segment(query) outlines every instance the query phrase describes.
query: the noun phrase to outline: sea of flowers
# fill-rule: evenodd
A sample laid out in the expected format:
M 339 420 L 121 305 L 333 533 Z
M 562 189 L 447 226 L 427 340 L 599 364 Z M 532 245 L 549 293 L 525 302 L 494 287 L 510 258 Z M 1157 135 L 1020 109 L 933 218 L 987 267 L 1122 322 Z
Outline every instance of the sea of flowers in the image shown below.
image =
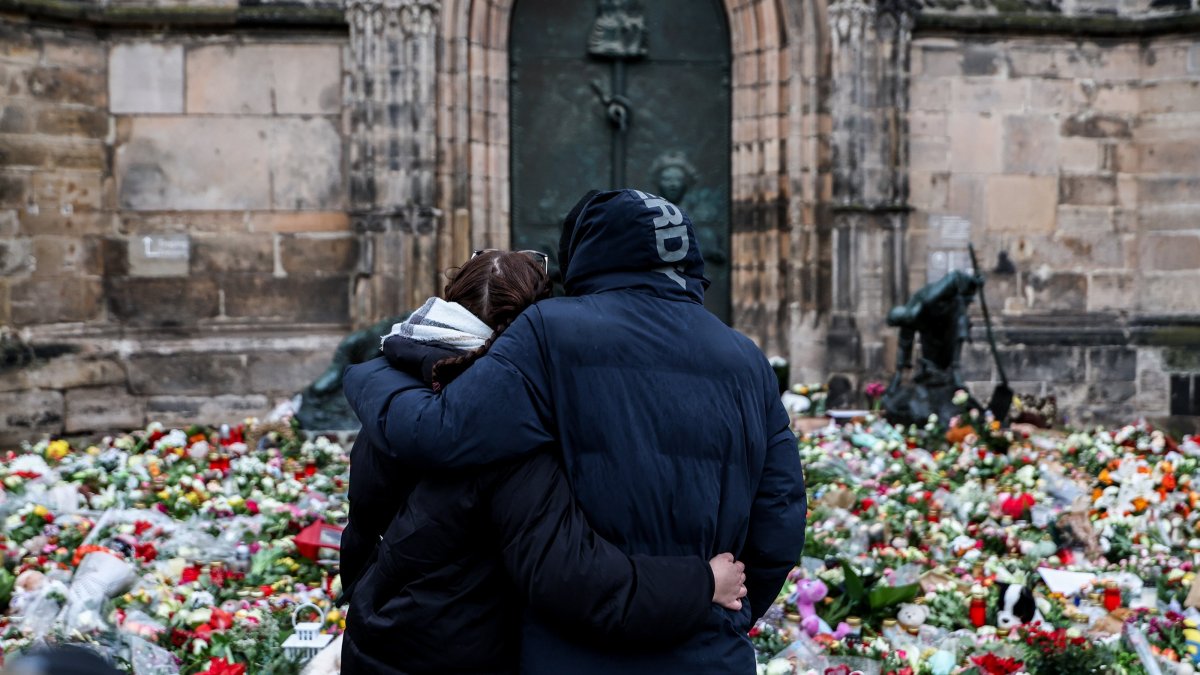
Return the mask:
M 867 412 L 838 427 L 796 418 L 810 501 L 805 553 L 775 605 L 750 633 L 759 655 L 759 674 L 920 675 L 1043 673 L 1183 674 L 1200 670 L 1200 583 L 1193 587 L 1200 560 L 1200 484 L 1194 482 L 1200 458 L 1200 437 L 1176 439 L 1141 422 L 1120 428 L 1065 432 L 1018 425 L 1008 429 L 976 412 L 964 411 L 960 418 L 907 428 L 890 425 Z
M 936 675 L 1036 673 L 1193 673 L 1200 647 L 1200 585 L 1192 586 L 1200 559 L 1200 486 L 1193 483 L 1200 461 L 1200 438 L 1175 439 L 1146 425 L 1067 432 L 1001 425 L 967 411 L 958 419 L 901 429 L 866 413 L 837 425 L 799 416 L 795 420 L 810 495 L 805 553 L 775 605 L 750 633 L 766 675 Z M 345 524 L 347 447 L 327 437 L 306 437 L 288 422 L 168 430 L 160 425 L 86 445 L 50 438 L 0 456 L 0 553 L 0 659 L 45 642 L 88 642 L 129 673 L 228 675 L 299 672 L 307 655 L 283 649 L 299 607 L 329 636 L 343 631 L 335 548 L 318 548 L 307 537 L 314 527 Z
M 247 424 L 232 427 L 168 429 L 154 423 L 147 429 L 80 447 L 61 439 L 45 440 L 0 456 L 0 555 L 0 610 L 0 661 L 33 645 L 60 642 L 87 642 L 129 673 L 233 675 L 300 672 L 304 658 L 281 647 L 293 630 L 294 611 L 301 622 L 320 621 L 322 633 L 338 634 L 345 620 L 333 603 L 337 595 L 336 550 L 299 546 L 297 538 L 310 524 L 343 524 L 347 515 L 345 495 L 349 453 L 342 446 L 323 437 L 304 439 L 289 423 Z

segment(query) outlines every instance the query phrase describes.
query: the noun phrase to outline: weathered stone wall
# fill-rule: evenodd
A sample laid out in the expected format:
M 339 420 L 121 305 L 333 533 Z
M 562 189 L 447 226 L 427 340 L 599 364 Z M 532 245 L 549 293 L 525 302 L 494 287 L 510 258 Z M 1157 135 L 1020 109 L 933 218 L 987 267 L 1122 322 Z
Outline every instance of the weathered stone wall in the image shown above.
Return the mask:
M 318 375 L 351 323 L 351 282 L 359 261 L 359 246 L 347 216 L 342 94 L 344 35 L 267 33 L 253 38 L 224 31 L 203 34 L 76 30 L 18 22 L 0 23 L 0 326 L 21 349 L 0 356 L 0 444 L 47 432 L 78 432 L 133 427 L 153 418 L 169 421 L 234 419 L 264 413 L 276 398 L 293 394 Z
M 1134 415 L 1198 414 L 1191 399 L 1171 407 L 1171 372 L 1197 370 L 1200 336 L 1193 327 L 1200 316 L 1200 145 L 1200 39 L 1169 37 L 1087 39 L 1063 37 L 927 37 L 914 41 L 910 108 L 911 187 L 910 284 L 914 289 L 951 267 L 969 264 L 961 254 L 967 239 L 975 243 L 988 276 L 987 297 L 999 325 L 1007 373 L 1019 391 L 1054 395 L 1077 420 L 1129 418 Z M 984 342 L 971 351 L 971 373 L 982 392 L 997 375 Z

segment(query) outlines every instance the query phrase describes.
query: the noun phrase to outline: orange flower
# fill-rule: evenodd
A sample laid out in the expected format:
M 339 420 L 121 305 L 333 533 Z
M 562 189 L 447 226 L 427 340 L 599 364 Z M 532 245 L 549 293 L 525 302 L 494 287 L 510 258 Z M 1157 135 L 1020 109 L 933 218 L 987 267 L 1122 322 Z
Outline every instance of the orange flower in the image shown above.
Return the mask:
M 1098 477 L 1099 480 L 1106 485 L 1111 485 L 1113 481 L 1112 480 L 1108 468 L 1101 470 L 1101 471 Z
M 1163 476 L 1161 484 L 1163 489 L 1167 491 L 1171 491 L 1175 490 L 1177 485 L 1175 477 L 1172 473 L 1168 473 Z
M 1137 497 L 1133 499 L 1132 504 L 1134 507 L 1134 513 L 1140 513 L 1146 509 L 1149 503 L 1145 498 L 1141 497 Z
M 105 552 L 120 558 L 120 555 L 108 548 L 100 545 L 85 544 L 77 548 L 72 558 L 72 565 L 78 567 L 84 557 L 90 553 L 95 552 Z

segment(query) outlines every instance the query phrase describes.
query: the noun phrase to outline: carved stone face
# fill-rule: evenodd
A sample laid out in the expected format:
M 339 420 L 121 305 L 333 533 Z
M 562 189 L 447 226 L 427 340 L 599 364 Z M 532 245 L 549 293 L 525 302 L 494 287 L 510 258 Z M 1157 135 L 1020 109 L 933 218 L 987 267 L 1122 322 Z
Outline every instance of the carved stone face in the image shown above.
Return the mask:
M 687 174 L 682 168 L 675 166 L 667 166 L 660 172 L 658 189 L 661 196 L 675 204 L 679 204 L 687 192 L 688 186 Z

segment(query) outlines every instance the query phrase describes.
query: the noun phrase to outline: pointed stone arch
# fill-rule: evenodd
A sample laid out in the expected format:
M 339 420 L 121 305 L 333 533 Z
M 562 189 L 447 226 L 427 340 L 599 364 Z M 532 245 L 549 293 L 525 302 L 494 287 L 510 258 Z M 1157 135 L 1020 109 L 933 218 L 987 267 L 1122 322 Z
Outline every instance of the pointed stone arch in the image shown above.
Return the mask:
M 797 322 L 792 314 L 816 311 L 822 302 L 815 285 L 821 269 L 820 236 L 814 236 L 825 181 L 822 136 L 827 130 L 822 81 L 828 71 L 822 17 L 824 0 L 724 0 L 731 35 L 732 73 L 731 187 L 734 325 L 771 353 L 788 353 L 788 326 Z M 510 243 L 509 169 L 508 38 L 513 0 L 443 0 L 438 78 L 438 123 L 437 204 L 444 220 L 439 235 L 439 267 L 447 267 L 464 258 L 472 247 L 504 247 Z

